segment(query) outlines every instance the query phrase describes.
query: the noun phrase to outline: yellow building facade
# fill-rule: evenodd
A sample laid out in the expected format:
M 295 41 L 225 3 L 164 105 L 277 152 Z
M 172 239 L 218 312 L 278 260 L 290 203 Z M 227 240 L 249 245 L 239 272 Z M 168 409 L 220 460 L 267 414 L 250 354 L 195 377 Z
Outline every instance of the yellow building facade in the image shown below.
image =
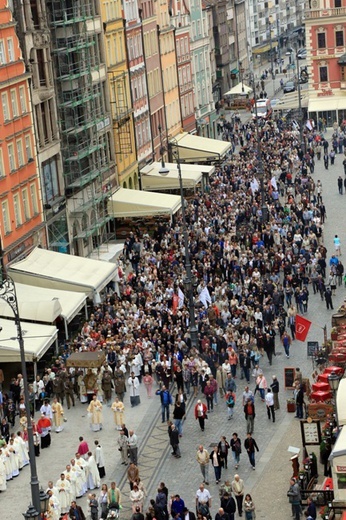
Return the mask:
M 135 189 L 139 189 L 138 174 L 138 166 L 135 139 L 134 128 L 133 111 L 127 61 L 125 31 L 122 12 L 122 4 L 121 0 L 100 0 L 102 21 L 104 25 L 104 40 L 106 60 L 108 72 L 108 80 L 113 126 L 115 150 L 119 185 L 126 188 Z
M 169 14 L 168 0 L 159 0 L 157 3 L 157 21 L 159 29 L 159 40 L 161 60 L 161 65 L 163 85 L 166 114 L 166 127 L 168 136 L 173 137 L 177 135 L 182 130 L 181 119 L 181 113 L 179 95 L 179 89 L 177 69 L 175 41 L 175 32 Z

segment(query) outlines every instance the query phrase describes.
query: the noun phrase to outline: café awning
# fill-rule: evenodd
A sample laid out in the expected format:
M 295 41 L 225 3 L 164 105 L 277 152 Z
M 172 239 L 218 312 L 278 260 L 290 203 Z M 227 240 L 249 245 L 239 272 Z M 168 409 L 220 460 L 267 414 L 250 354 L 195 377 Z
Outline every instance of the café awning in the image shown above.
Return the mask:
M 321 96 L 317 98 L 309 98 L 308 111 L 311 112 L 319 112 L 337 110 L 346 110 L 346 96 L 336 96 L 330 95 L 332 96 Z
M 26 258 L 12 265 L 8 268 L 8 272 L 15 282 L 26 284 L 37 287 L 41 287 L 84 293 L 91 298 L 97 294 L 110 282 L 117 276 L 117 266 L 113 263 L 80 257 L 72 255 L 60 253 L 39 248 L 35 248 Z
M 165 163 L 165 167 L 170 171 L 166 176 L 162 176 L 159 171 L 162 167 L 161 162 L 155 162 L 146 166 L 140 170 L 142 189 L 147 191 L 180 189 L 177 163 Z M 183 189 L 195 189 L 198 184 L 202 182 L 203 174 L 207 175 L 209 177 L 215 170 L 215 166 L 206 166 L 187 164 L 181 164 L 181 172 Z
M 51 326 L 24 322 L 21 323 L 24 342 L 25 360 L 28 362 L 39 360 L 56 340 L 58 331 L 55 326 Z M 1 322 L 2 329 L 0 335 L 0 363 L 17 362 L 21 362 L 19 345 L 17 337 L 17 329 L 14 320 L 3 319 Z
M 241 82 L 240 82 L 224 94 L 224 96 L 241 95 L 246 95 L 252 93 L 252 88 Z
M 209 162 L 221 161 L 226 155 L 231 148 L 231 143 L 225 141 L 203 137 L 189 134 L 184 132 L 176 136 L 172 143 L 173 147 L 177 144 L 179 152 L 179 158 L 185 162 L 190 162 L 199 163 L 204 161 Z
M 340 426 L 342 426 L 346 425 L 346 397 L 345 399 L 346 393 L 346 378 L 342 378 L 340 381 L 337 393 L 337 405 L 339 422 Z
M 155 192 L 151 192 L 121 188 L 119 188 L 111 197 L 108 202 L 108 213 L 113 216 L 113 218 L 136 217 L 148 217 L 158 215 L 166 215 L 173 216 L 181 207 L 181 198 L 177 195 L 164 194 Z

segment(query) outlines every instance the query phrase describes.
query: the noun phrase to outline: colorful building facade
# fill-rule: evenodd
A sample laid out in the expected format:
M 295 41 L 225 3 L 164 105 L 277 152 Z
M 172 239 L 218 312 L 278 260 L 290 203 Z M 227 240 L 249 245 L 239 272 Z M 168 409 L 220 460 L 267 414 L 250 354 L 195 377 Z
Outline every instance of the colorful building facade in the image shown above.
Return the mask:
M 309 74 L 309 100 L 308 109 L 310 118 L 314 119 L 317 125 L 319 120 L 325 120 L 327 126 L 331 126 L 335 123 L 340 124 L 346 117 L 346 0 L 314 0 L 306 4 L 305 21 L 307 56 L 307 62 Z
M 115 156 L 117 168 L 118 182 L 120 186 L 132 189 L 138 189 L 139 185 L 138 178 L 138 169 L 132 101 L 127 55 L 126 38 L 121 0 L 101 0 L 101 14 L 104 30 L 104 40 L 107 69 L 113 131 Z
M 0 201 L 1 213 L 0 217 L 1 231 L 1 237 L 5 263 L 10 263 L 28 254 L 33 247 L 38 246 L 46 247 L 46 236 L 43 218 L 40 188 L 36 156 L 36 147 L 32 116 L 29 83 L 30 74 L 26 72 L 25 66 L 15 28 L 16 23 L 8 6 L 7 0 L 0 0 L 0 65 L 1 69 L 0 86 L 1 107 L 0 118 Z

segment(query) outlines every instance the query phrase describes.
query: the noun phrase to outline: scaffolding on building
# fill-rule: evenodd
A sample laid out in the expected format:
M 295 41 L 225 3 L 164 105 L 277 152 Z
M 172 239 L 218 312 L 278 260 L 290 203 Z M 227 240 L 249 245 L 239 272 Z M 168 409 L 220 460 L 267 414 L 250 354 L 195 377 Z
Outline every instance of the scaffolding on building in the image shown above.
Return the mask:
M 131 124 L 133 109 L 131 106 L 131 102 L 128 97 L 130 91 L 128 83 L 129 83 L 129 76 L 128 72 L 120 72 L 108 71 L 111 93 L 112 91 L 111 104 L 111 109 L 114 126 L 117 147 L 115 149 L 116 154 L 126 155 L 132 153 L 133 149 L 133 145 L 131 131 Z
M 65 185 L 65 194 L 69 203 L 75 254 L 89 255 L 94 248 L 107 241 L 109 237 L 107 224 L 111 219 L 107 213 L 107 200 L 112 188 L 112 183 L 107 181 L 115 166 L 112 158 L 111 115 L 107 108 L 105 83 L 107 78 L 105 65 L 102 60 L 101 44 L 101 22 L 97 7 L 97 0 L 50 0 L 48 4 L 52 37 L 52 52 L 55 62 L 55 78 L 58 95 L 57 105 Z

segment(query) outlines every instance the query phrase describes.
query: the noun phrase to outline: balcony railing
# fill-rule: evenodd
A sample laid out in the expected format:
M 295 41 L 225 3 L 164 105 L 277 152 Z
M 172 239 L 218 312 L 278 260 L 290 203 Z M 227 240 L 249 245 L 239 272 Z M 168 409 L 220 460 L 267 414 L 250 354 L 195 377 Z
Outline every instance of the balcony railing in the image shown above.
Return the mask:
M 314 9 L 306 9 L 305 12 L 305 18 L 308 19 L 324 18 L 331 17 L 337 17 L 344 16 L 346 13 L 346 7 L 341 7 L 339 8 L 330 8 L 322 9 L 324 8 Z

